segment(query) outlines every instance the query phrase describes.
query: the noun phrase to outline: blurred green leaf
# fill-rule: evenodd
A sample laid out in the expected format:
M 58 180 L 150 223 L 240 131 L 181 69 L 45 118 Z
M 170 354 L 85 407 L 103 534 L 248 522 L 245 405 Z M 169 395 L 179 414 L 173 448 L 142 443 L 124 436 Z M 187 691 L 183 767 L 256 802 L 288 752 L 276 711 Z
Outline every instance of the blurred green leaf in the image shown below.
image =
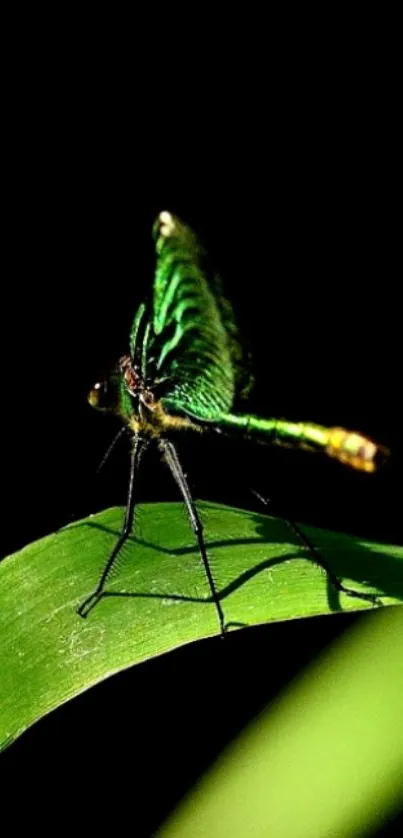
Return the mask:
M 250 725 L 189 794 L 173 816 L 158 832 L 159 838 L 245 838 L 264 838 L 269 835 L 278 838 L 322 838 L 327 835 L 342 838 L 362 838 L 381 826 L 403 806 L 403 609 L 381 609 L 367 617 L 331 648 Z
M 115 672 L 183 644 L 218 633 L 219 627 L 216 612 L 183 505 L 175 504 L 140 505 L 136 518 L 136 536 L 129 540 L 108 585 L 108 593 L 84 621 L 76 615 L 76 607 L 93 589 L 122 524 L 123 509 L 113 508 L 73 524 L 26 547 L 0 564 L 1 695 L 0 742 L 4 747 L 47 712 Z M 336 594 L 323 571 L 310 561 L 306 549 L 284 520 L 208 503 L 199 503 L 210 561 L 227 624 L 243 626 L 346 610 L 369 608 L 365 602 Z M 339 576 L 357 589 L 378 591 L 386 604 L 403 601 L 403 548 L 304 527 L 305 531 Z

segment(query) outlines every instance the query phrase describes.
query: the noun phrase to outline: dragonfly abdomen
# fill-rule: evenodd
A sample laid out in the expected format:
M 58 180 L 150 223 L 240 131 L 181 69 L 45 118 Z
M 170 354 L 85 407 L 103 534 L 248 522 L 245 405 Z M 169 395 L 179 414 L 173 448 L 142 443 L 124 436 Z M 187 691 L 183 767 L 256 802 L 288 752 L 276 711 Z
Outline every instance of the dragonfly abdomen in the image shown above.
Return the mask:
M 388 454 L 387 450 L 379 446 L 374 442 L 361 434 L 337 427 L 331 428 L 307 422 L 294 422 L 273 418 L 265 419 L 251 415 L 226 414 L 220 418 L 220 426 L 223 430 L 228 429 L 238 430 L 243 436 L 254 438 L 262 442 L 302 448 L 313 451 L 321 451 L 347 465 L 357 470 L 372 472 L 376 470 Z

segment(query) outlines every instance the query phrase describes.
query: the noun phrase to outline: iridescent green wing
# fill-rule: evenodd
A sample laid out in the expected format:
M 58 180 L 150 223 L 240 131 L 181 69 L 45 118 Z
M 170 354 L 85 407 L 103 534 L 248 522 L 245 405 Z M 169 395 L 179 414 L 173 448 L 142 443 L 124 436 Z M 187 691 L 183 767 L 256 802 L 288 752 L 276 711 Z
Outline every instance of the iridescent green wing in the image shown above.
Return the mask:
M 156 378 L 165 381 L 163 389 L 163 404 L 169 410 L 187 413 L 205 421 L 214 421 L 232 408 L 235 392 L 236 365 L 240 355 L 232 309 L 221 293 L 216 278 L 208 279 L 203 267 L 205 254 L 193 232 L 176 217 L 167 212 L 161 212 L 154 226 L 157 260 L 154 284 L 151 323 L 152 334 L 147 335 L 147 355 L 152 357 Z

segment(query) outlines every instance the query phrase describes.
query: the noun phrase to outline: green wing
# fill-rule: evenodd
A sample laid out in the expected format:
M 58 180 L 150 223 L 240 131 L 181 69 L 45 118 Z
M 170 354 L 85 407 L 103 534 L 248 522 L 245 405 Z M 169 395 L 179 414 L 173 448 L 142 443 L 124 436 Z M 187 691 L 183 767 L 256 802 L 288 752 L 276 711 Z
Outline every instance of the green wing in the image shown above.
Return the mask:
M 206 421 L 212 421 L 231 409 L 235 394 L 236 365 L 241 356 L 232 309 L 220 292 L 217 278 L 208 279 L 203 267 L 205 254 L 193 232 L 176 217 L 167 212 L 161 212 L 152 230 L 156 241 L 157 262 L 154 283 L 150 333 L 147 337 L 149 344 L 147 354 L 152 357 L 156 378 L 165 382 L 163 398 L 164 406 L 170 410 L 184 412 Z

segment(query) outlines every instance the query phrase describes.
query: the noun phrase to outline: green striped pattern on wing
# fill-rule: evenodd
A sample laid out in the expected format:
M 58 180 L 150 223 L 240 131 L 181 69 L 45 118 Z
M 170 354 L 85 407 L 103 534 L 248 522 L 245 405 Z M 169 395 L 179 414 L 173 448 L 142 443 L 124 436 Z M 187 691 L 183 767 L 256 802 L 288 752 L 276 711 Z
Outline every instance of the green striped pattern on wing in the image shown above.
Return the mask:
M 153 309 L 153 349 L 158 378 L 168 379 L 163 402 L 168 409 L 182 411 L 207 421 L 214 421 L 231 408 L 235 393 L 235 363 L 239 350 L 236 338 L 236 331 L 231 308 L 216 288 L 207 279 L 202 267 L 204 252 L 192 231 L 169 212 L 161 212 L 154 226 L 157 260 L 154 284 Z

